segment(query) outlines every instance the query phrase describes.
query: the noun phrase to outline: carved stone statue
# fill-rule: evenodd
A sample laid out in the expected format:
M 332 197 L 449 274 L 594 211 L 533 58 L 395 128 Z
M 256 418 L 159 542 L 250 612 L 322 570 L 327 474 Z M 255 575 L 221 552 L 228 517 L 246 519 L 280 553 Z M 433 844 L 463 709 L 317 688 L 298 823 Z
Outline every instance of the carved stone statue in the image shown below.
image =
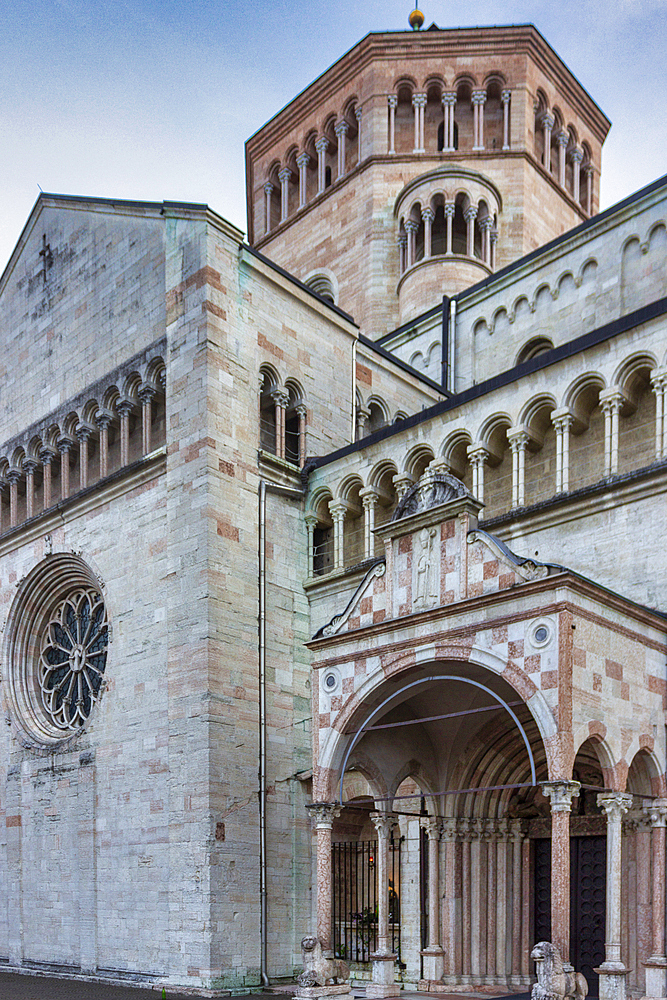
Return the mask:
M 423 528 L 419 535 L 419 540 L 421 549 L 417 558 L 416 567 L 416 585 L 415 608 L 430 607 L 438 600 L 437 567 L 435 560 L 434 545 L 437 532 L 435 528 Z
M 551 942 L 538 942 L 534 947 L 531 953 L 531 957 L 536 964 L 537 983 L 532 987 L 531 1000 L 561 1000 L 566 997 L 573 997 L 577 1000 L 585 1000 L 588 993 L 588 985 L 584 976 L 580 973 L 565 970 L 559 951 Z
M 302 987 L 320 987 L 348 983 L 350 976 L 349 966 L 341 960 L 324 956 L 320 940 L 316 936 L 308 935 L 301 940 L 302 961 L 305 969 L 297 978 L 296 983 Z

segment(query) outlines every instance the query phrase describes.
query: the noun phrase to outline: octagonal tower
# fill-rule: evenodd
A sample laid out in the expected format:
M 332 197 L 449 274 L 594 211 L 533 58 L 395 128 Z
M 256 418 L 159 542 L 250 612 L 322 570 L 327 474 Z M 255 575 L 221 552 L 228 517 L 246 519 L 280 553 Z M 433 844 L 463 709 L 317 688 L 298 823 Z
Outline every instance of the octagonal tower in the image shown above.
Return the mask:
M 254 135 L 246 144 L 248 227 L 250 244 L 353 315 L 365 334 L 375 339 L 437 304 L 443 295 L 457 293 L 597 213 L 601 149 L 611 123 L 533 25 L 515 26 L 369 34 Z

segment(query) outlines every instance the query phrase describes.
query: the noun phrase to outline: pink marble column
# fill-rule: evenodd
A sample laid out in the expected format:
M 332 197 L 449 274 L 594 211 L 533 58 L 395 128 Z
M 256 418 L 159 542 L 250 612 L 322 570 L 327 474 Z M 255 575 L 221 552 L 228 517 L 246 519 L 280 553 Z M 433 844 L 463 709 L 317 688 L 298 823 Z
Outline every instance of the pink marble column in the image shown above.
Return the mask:
M 600 1000 L 625 1000 L 627 969 L 621 958 L 622 873 L 622 817 L 632 807 L 632 795 L 617 792 L 599 794 L 597 800 L 607 817 L 606 916 L 605 961 L 598 970 L 600 978 L 599 989 Z
M 26 519 L 31 519 L 34 515 L 34 474 L 38 467 L 38 462 L 33 459 L 25 459 L 23 463 L 23 468 L 26 478 Z
M 646 997 L 667 997 L 667 962 L 665 932 L 665 883 L 666 847 L 665 842 L 667 819 L 667 799 L 655 799 L 645 809 L 650 820 L 651 826 L 652 880 L 652 940 L 651 955 L 645 964 L 646 970 Z
M 317 935 L 325 952 L 330 951 L 332 947 L 332 905 L 333 883 L 332 860 L 332 829 L 334 820 L 340 815 L 341 806 L 328 803 L 316 803 L 307 807 L 316 831 L 317 844 L 316 851 L 317 886 Z
M 296 406 L 296 410 L 299 422 L 299 465 L 302 469 L 305 464 L 307 453 L 307 441 L 306 437 L 307 423 L 307 406 L 302 403 Z
M 522 931 L 522 847 L 524 836 L 522 820 L 512 820 L 510 837 L 512 853 L 512 953 L 511 982 L 516 987 L 521 986 L 521 953 Z
M 108 458 L 109 460 L 109 439 L 108 435 L 109 427 L 113 420 L 113 414 L 105 410 L 101 410 L 96 413 L 95 419 L 100 431 L 99 444 L 99 473 L 100 479 L 105 479 L 109 472 Z
M 460 885 L 460 867 L 458 861 L 459 848 L 457 841 L 457 818 L 447 818 L 442 821 L 442 831 L 441 838 L 444 850 L 444 926 L 443 933 L 444 955 L 444 974 L 448 977 L 454 977 L 460 970 L 461 961 L 460 950 L 460 943 L 457 932 L 458 923 L 457 916 L 457 903 L 460 910 L 460 897 L 458 893 Z
M 43 510 L 47 510 L 52 505 L 52 462 L 57 453 L 53 448 L 46 446 L 40 451 L 39 456 L 42 465 L 43 487 Z
M 76 429 L 76 436 L 79 443 L 79 489 L 85 489 L 88 484 L 88 444 L 93 428 L 86 424 L 80 424 Z
M 371 956 L 372 966 L 372 981 L 366 989 L 366 996 L 370 998 L 382 998 L 396 995 L 397 989 L 395 984 L 394 965 L 396 957 L 391 950 L 391 937 L 389 931 L 389 887 L 388 852 L 391 833 L 397 825 L 397 816 L 387 812 L 374 812 L 369 815 L 377 832 L 378 840 L 376 856 L 378 916 L 378 928 L 377 951 Z
M 428 981 L 437 981 L 442 977 L 444 969 L 444 955 L 440 940 L 439 883 L 439 845 L 441 829 L 441 820 L 435 817 L 421 817 L 420 824 L 425 830 L 428 838 L 428 873 L 429 877 L 428 886 L 428 919 L 429 934 L 427 948 L 420 953 L 424 959 L 424 979 Z
M 134 406 L 131 400 L 127 399 L 121 399 L 116 404 L 116 409 L 120 417 L 120 466 L 124 467 L 129 464 L 129 418 Z
M 22 477 L 22 473 L 21 469 L 15 468 L 11 468 L 6 472 L 6 477 L 9 482 L 10 516 L 10 527 L 15 527 L 18 523 L 18 483 Z
M 461 844 L 462 898 L 462 972 L 461 981 L 465 984 L 472 984 L 471 928 L 471 835 L 470 828 L 471 820 L 465 818 L 460 820 Z
M 551 800 L 551 823 L 552 827 L 551 846 L 551 906 L 552 942 L 559 951 L 564 964 L 568 965 L 570 961 L 570 815 L 573 798 L 580 796 L 580 782 L 563 780 L 542 783 L 541 787 L 544 795 Z
M 489 818 L 486 822 L 485 836 L 487 856 L 487 916 L 486 939 L 486 983 L 491 986 L 496 980 L 496 922 L 497 916 L 495 903 L 497 892 L 497 869 L 496 864 L 497 858 L 496 847 L 499 837 L 496 820 Z

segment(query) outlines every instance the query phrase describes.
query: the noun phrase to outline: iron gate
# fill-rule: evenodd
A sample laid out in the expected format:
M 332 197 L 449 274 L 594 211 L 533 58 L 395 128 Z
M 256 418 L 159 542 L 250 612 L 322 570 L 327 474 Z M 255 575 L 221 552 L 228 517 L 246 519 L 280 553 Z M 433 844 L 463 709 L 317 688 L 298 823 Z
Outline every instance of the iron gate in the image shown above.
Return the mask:
M 336 842 L 332 846 L 333 896 L 332 901 L 333 945 L 335 955 L 349 963 L 366 964 L 370 962 L 370 957 L 377 949 L 378 914 L 376 853 L 377 843 L 373 841 Z M 389 929 L 392 951 L 401 961 L 400 926 L 400 872 L 401 840 L 392 836 L 389 847 Z

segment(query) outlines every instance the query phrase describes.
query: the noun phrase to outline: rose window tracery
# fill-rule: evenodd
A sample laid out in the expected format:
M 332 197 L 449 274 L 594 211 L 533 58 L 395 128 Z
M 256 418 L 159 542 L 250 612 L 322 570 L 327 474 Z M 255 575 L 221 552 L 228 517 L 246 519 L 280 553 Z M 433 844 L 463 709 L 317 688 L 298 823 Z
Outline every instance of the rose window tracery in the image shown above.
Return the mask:
M 87 720 L 95 703 L 99 700 L 105 672 L 108 641 L 108 626 L 104 604 L 101 595 L 91 589 L 77 591 L 69 595 L 60 603 L 43 631 L 39 664 L 39 685 L 43 707 L 52 723 L 57 729 L 68 732 L 79 729 Z

